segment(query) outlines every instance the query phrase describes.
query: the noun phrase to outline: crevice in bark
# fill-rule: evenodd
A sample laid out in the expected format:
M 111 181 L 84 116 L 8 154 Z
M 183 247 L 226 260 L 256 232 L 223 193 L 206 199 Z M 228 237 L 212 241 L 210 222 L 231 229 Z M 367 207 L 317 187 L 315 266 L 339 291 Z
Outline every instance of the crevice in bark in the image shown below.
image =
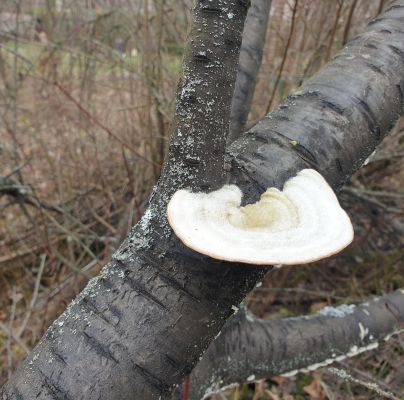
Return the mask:
M 124 277 L 124 282 L 128 283 L 128 284 L 132 290 L 136 292 L 141 296 L 150 301 L 165 311 L 169 311 L 169 309 L 158 299 L 153 295 L 139 282 L 127 275 L 127 276 Z
M 94 352 L 100 356 L 112 361 L 117 364 L 120 362 L 118 361 L 104 344 L 93 337 L 85 331 L 83 333 L 83 337 L 87 344 L 92 348 Z
M 391 45 L 389 45 L 389 48 L 398 55 L 399 55 L 403 62 L 404 62 L 404 52 L 395 46 Z
M 400 9 L 404 8 L 404 5 L 402 5 L 396 4 L 398 5 L 393 5 L 384 11 L 387 12 L 388 12 L 395 9 Z
M 39 369 L 37 371 L 40 376 L 41 376 L 42 380 L 42 387 L 47 391 L 51 398 L 51 399 L 58 400 L 73 400 L 69 395 L 65 393 L 45 374 Z
M 293 150 L 297 153 L 302 160 L 307 163 L 308 166 L 313 169 L 318 169 L 318 164 L 316 159 L 313 153 L 302 145 L 298 143 L 292 145 Z
M 81 299 L 80 306 L 85 308 L 89 312 L 93 315 L 99 318 L 116 330 L 123 334 L 122 328 L 118 328 L 118 326 L 122 316 L 122 312 L 116 307 L 111 304 L 97 304 L 95 299 L 85 297 Z
M 168 391 L 169 387 L 169 386 L 162 381 L 161 380 L 146 369 L 135 363 L 133 363 L 135 370 L 137 370 L 150 384 L 153 387 L 159 392 L 163 393 Z
M 63 364 L 64 364 L 67 368 L 68 364 L 65 358 L 51 345 L 50 344 L 49 349 L 50 353 L 54 356 L 56 360 Z

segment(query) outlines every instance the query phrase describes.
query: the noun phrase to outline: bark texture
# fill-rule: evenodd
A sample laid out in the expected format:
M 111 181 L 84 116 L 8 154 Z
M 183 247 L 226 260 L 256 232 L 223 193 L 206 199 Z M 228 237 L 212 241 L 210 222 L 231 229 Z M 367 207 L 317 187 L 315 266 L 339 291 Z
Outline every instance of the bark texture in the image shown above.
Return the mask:
M 247 121 L 261 65 L 271 4 L 272 0 L 252 0 L 247 16 L 244 29 L 237 76 L 231 110 L 230 124 L 228 142 L 230 143 L 238 138 L 242 133 Z
M 179 88 L 176 115 L 169 155 L 160 182 L 151 196 L 149 209 L 99 277 L 93 280 L 48 331 L 40 343 L 0 392 L 1 400 L 56 399 L 116 400 L 169 398 L 174 385 L 179 384 L 223 326 L 224 322 L 232 313 L 232 306 L 239 304 L 245 295 L 263 276 L 266 269 L 211 260 L 184 247 L 175 237 L 167 224 L 165 213 L 167 201 L 175 190 L 184 186 L 207 191 L 223 184 L 222 156 L 228 130 L 229 115 L 242 29 L 247 8 L 246 3 L 240 0 L 198 0 L 195 6 L 195 20 L 186 53 L 185 66 Z M 301 169 L 310 166 L 320 171 L 336 189 L 340 187 L 361 164 L 392 126 L 402 110 L 404 69 L 404 0 L 396 0 L 391 8 L 370 25 L 367 31 L 348 45 L 327 67 L 263 121 L 231 146 L 228 156 L 232 166 L 230 178 L 241 186 L 248 200 L 255 199 L 268 186 L 282 186 L 285 180 Z
M 363 351 L 377 347 L 379 342 L 388 338 L 394 333 L 403 328 L 402 323 L 404 319 L 404 290 L 398 290 L 390 294 L 359 305 L 345 305 L 338 307 L 327 307 L 313 316 L 292 318 L 270 321 L 255 318 L 242 311 L 227 322 L 220 335 L 210 346 L 200 362 L 190 376 L 190 400 L 199 400 L 208 395 L 234 383 L 250 381 L 292 372 L 302 369 L 312 370 L 355 355 Z
M 403 110 L 404 91 L 404 1 L 396 1 L 381 15 L 370 22 L 366 31 L 351 40 L 326 66 L 283 102 L 277 109 L 262 120 L 245 135 L 230 146 L 228 155 L 233 167 L 233 181 L 240 185 L 247 202 L 255 201 L 264 190 L 271 186 L 281 187 L 287 178 L 294 175 L 303 168 L 313 168 L 319 171 L 337 191 L 362 164 L 392 127 Z

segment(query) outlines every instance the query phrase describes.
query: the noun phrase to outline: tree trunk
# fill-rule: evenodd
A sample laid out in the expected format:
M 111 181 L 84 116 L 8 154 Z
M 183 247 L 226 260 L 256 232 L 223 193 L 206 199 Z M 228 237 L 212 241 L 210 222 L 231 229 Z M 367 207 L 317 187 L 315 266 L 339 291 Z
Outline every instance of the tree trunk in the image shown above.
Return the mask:
M 168 200 L 175 190 L 183 186 L 205 191 L 219 187 L 225 178 L 222 157 L 228 128 L 229 114 L 242 28 L 247 8 L 241 0 L 201 0 L 196 3 L 194 24 L 186 53 L 184 70 L 178 93 L 176 114 L 168 159 L 156 190 L 152 193 L 148 210 L 99 277 L 95 278 L 50 328 L 43 339 L 0 392 L 2 400 L 22 399 L 167 399 L 174 388 L 192 368 L 233 311 L 231 306 L 239 304 L 245 295 L 262 277 L 267 269 L 217 261 L 193 252 L 180 243 L 167 225 L 165 209 Z M 369 25 L 367 31 L 350 42 L 331 63 L 247 134 L 232 144 L 227 155 L 232 168 L 228 178 L 242 188 L 247 201 L 255 200 L 269 186 L 281 187 L 286 180 L 302 168 L 315 167 L 336 188 L 340 187 L 370 154 L 391 128 L 402 110 L 404 69 L 404 0 L 396 0 L 390 9 Z
M 238 303 L 264 273 L 265 268 L 253 269 L 239 265 L 225 264 L 189 251 L 174 236 L 168 225 L 165 214 L 167 201 L 176 190 L 182 187 L 191 187 L 196 190 L 210 190 L 223 184 L 225 176 L 223 160 L 243 27 L 248 7 L 248 0 L 200 0 L 195 3 L 193 24 L 185 53 L 183 73 L 179 84 L 169 157 L 158 185 L 151 196 L 149 209 L 99 276 L 91 281 L 60 318 L 51 326 L 42 340 L 2 390 L 0 399 L 98 399 L 115 400 L 168 398 L 173 386 L 181 382 L 185 374 L 189 373 L 203 352 L 232 312 L 231 306 Z M 222 286 L 233 282 L 238 291 L 221 291 Z

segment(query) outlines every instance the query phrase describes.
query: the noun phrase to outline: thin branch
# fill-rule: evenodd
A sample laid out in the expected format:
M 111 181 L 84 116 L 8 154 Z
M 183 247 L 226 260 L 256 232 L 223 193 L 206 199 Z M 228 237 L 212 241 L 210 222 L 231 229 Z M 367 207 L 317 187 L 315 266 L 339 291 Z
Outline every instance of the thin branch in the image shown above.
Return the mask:
M 277 89 L 280 82 L 286 61 L 288 52 L 294 32 L 297 12 L 298 4 L 299 0 L 295 0 L 295 2 L 292 13 L 292 17 L 289 35 L 287 41 L 284 51 L 280 67 L 275 82 L 273 90 L 266 109 L 266 114 L 268 114 L 272 107 L 273 102 L 276 95 Z
M 24 319 L 20 325 L 18 332 L 16 335 L 16 337 L 20 338 L 23 334 L 30 318 L 38 297 L 40 283 L 45 266 L 46 256 L 46 254 L 42 254 L 39 268 L 35 282 L 34 290 L 32 296 L 31 301 L 29 305 L 28 310 L 25 315 Z
M 378 8 L 377 15 L 381 13 L 383 11 L 385 0 L 380 0 L 379 6 Z
M 239 137 L 242 133 L 246 123 L 251 106 L 258 76 L 261 65 L 266 36 L 268 22 L 272 0 L 252 0 L 247 16 L 244 28 L 242 44 L 240 52 L 240 57 L 237 76 L 231 110 L 229 134 L 227 141 L 230 143 Z
M 103 124 L 94 116 L 80 104 L 80 102 L 75 99 L 62 85 L 57 82 L 54 82 L 55 87 L 57 87 L 65 96 L 67 98 L 91 121 L 100 128 L 113 138 L 123 146 L 127 148 L 132 152 L 134 156 L 142 160 L 155 165 L 159 165 L 153 161 L 142 155 L 128 143 L 113 132 L 108 127 Z
M 345 45 L 347 43 L 349 36 L 349 34 L 355 9 L 358 3 L 358 0 L 354 0 L 349 10 L 349 12 L 347 20 L 345 26 L 342 42 L 342 45 Z
M 338 2 L 337 11 L 335 17 L 334 23 L 330 34 L 330 37 L 326 53 L 325 60 L 329 60 L 331 53 L 332 47 L 334 42 L 335 36 L 337 29 L 339 20 L 343 5 L 344 5 L 344 0 L 339 0 Z
M 376 392 L 380 396 L 393 400 L 401 400 L 397 396 L 392 393 L 381 388 L 377 383 L 371 382 L 367 382 L 363 380 L 354 377 L 344 369 L 336 368 L 328 368 L 327 370 L 342 380 L 347 381 L 361 385 L 370 390 Z

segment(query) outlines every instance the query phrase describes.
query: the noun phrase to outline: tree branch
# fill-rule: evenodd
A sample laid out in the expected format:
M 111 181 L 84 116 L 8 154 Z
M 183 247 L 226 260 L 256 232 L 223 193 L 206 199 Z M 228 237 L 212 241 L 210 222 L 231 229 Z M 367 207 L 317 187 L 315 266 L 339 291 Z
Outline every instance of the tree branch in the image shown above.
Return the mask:
M 269 101 L 266 110 L 266 114 L 270 111 L 278 89 L 279 84 L 281 80 L 283 72 L 287 58 L 287 56 L 292 39 L 295 29 L 295 25 L 298 7 L 298 0 L 294 0 L 294 5 L 292 11 L 292 16 L 290 28 L 289 33 L 286 44 L 284 50 L 281 63 L 279 69 Z
M 0 196 L 7 195 L 14 198 L 18 204 L 22 207 L 24 203 L 31 205 L 37 208 L 43 208 L 60 213 L 62 213 L 60 209 L 54 206 L 48 204 L 36 198 L 30 194 L 28 188 L 14 179 L 9 176 L 0 176 Z
M 237 76 L 231 109 L 230 124 L 228 143 L 233 142 L 242 134 L 248 118 L 262 60 L 268 22 L 272 0 L 252 0 L 250 8 L 248 12 L 244 28 L 242 44 L 240 52 L 240 57 Z
M 382 15 L 370 22 L 366 31 L 349 42 L 327 65 L 280 105 L 277 109 L 262 120 L 245 135 L 230 146 L 228 153 L 229 160 L 232 164 L 232 181 L 238 184 L 245 195 L 246 202 L 256 201 L 261 193 L 270 186 L 281 187 L 286 180 L 304 168 L 313 168 L 319 171 L 337 191 L 363 163 L 383 138 L 392 128 L 403 110 L 404 92 L 404 33 L 402 26 L 404 19 L 404 0 L 396 0 Z
M 251 381 L 287 373 L 292 375 L 300 370 L 311 371 L 377 347 L 379 342 L 388 339 L 393 334 L 404 328 L 404 290 L 401 289 L 382 297 L 357 305 L 344 305 L 337 307 L 326 307 L 315 315 L 271 321 L 260 319 L 247 315 L 245 311 L 239 313 L 227 322 L 220 335 L 210 346 L 200 362 L 190 375 L 190 400 L 198 400 L 234 383 Z

